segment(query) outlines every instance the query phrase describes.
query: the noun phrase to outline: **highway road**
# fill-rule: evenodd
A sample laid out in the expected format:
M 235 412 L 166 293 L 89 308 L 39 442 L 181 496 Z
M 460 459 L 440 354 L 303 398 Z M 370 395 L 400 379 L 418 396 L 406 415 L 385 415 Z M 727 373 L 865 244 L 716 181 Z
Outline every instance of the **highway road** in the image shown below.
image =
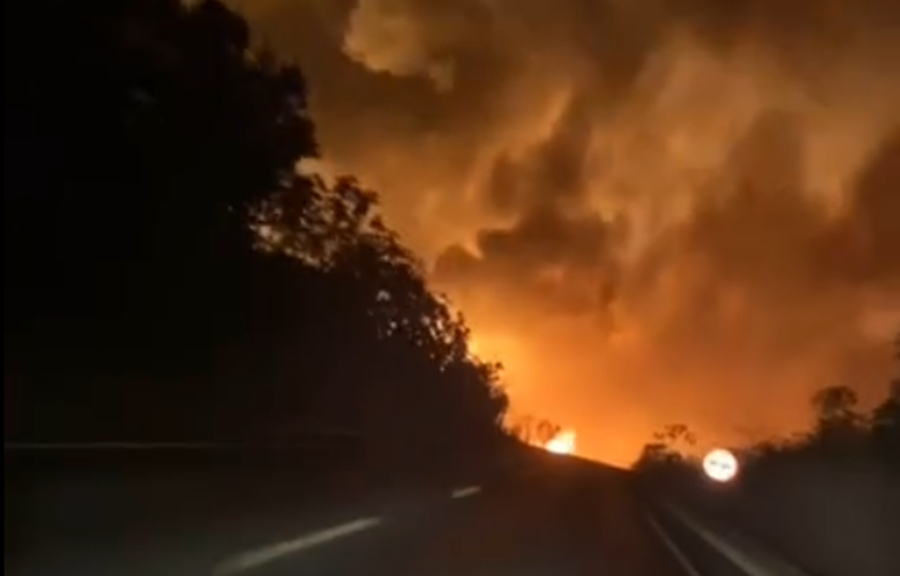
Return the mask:
M 537 470 L 513 472 L 483 485 L 463 487 L 449 493 L 444 501 L 434 499 L 424 507 L 347 522 L 343 533 L 339 525 L 329 541 L 304 540 L 302 535 L 245 552 L 219 564 L 219 574 L 254 574 L 258 576 L 281 576 L 311 574 L 322 576 L 506 576 L 577 576 L 598 575 L 689 576 L 655 532 L 627 474 L 559 459 L 556 466 L 544 466 Z
M 42 498 L 45 508 L 66 504 L 72 509 L 57 513 L 55 522 L 68 525 L 31 531 L 32 540 L 14 562 L 5 555 L 5 573 L 15 576 L 85 575 L 212 576 L 514 576 L 777 576 L 788 573 L 779 570 L 739 569 L 736 561 L 649 505 L 628 472 L 572 458 L 548 456 L 501 469 L 486 478 L 464 484 L 401 492 L 329 490 L 327 483 L 301 485 L 291 476 L 276 485 L 254 480 L 239 486 L 223 481 L 191 489 L 206 503 L 179 517 L 179 509 L 188 508 L 184 493 L 161 490 L 151 482 L 143 487 L 143 505 L 111 504 L 104 487 L 91 495 Z M 176 506 L 167 505 L 167 499 L 177 498 Z

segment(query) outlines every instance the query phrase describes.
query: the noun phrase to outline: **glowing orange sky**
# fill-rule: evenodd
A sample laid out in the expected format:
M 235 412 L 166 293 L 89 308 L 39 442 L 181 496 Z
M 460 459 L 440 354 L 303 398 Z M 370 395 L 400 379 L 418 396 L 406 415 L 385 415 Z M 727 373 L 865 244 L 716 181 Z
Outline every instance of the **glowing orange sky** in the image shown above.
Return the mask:
M 434 265 L 434 283 L 452 296 L 474 326 L 480 349 L 504 362 L 517 411 L 538 413 L 578 431 L 579 453 L 627 463 L 655 428 L 670 422 L 688 422 L 712 443 L 727 443 L 804 425 L 806 400 L 813 388 L 840 382 L 859 386 L 865 399 L 882 392 L 888 367 L 887 336 L 900 325 L 900 168 L 900 34 L 900 4 L 892 0 L 755 0 L 733 4 L 704 0 L 678 2 L 594 0 L 246 0 L 241 4 L 276 48 L 298 59 L 308 75 L 326 169 L 353 173 L 381 192 L 389 221 Z

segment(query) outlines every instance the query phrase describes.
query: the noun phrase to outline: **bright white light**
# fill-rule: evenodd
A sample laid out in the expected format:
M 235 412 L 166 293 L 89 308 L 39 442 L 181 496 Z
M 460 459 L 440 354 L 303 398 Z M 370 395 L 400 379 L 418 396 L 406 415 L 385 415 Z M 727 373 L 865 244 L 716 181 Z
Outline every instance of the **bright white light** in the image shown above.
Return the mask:
M 724 449 L 714 449 L 705 456 L 703 462 L 703 469 L 707 476 L 713 480 L 719 482 L 727 482 L 733 479 L 738 473 L 738 463 L 737 459 L 733 453 Z

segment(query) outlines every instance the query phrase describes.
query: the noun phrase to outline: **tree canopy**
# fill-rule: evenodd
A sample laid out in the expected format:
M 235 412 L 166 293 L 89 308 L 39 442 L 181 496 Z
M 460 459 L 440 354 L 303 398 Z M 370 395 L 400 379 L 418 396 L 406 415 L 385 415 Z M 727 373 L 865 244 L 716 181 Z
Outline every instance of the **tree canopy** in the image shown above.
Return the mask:
M 800 458 L 833 459 L 859 458 L 880 460 L 893 469 L 900 467 L 900 375 L 889 384 L 886 397 L 867 413 L 860 408 L 858 396 L 852 388 L 845 386 L 830 386 L 819 389 L 810 398 L 814 425 L 808 431 L 796 433 L 788 438 L 771 438 L 737 449 L 752 466 L 763 467 L 770 463 Z M 690 453 L 690 449 L 697 440 L 685 425 L 672 425 L 655 434 L 652 441 L 647 444 L 635 464 L 636 469 L 648 472 L 664 471 L 679 473 L 697 464 L 696 455 Z M 897 336 L 895 353 L 900 369 L 900 335 Z
M 469 353 L 467 325 L 428 285 L 420 262 L 379 216 L 377 196 L 349 177 L 330 183 L 296 167 L 318 153 L 302 72 L 254 43 L 247 21 L 218 1 L 134 0 L 127 2 L 51 0 L 4 6 L 5 156 L 4 185 L 4 292 L 6 436 L 15 439 L 288 439 L 319 430 L 339 428 L 360 434 L 381 453 L 442 454 L 466 446 L 484 445 L 499 436 L 507 403 L 496 368 Z

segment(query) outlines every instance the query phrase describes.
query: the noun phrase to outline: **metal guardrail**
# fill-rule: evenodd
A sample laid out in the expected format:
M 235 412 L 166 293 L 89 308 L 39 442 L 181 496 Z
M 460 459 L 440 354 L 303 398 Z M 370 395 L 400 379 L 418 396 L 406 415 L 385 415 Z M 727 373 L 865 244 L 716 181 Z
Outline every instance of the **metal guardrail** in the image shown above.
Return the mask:
M 362 435 L 355 430 L 335 428 L 313 432 L 301 439 L 288 442 L 164 442 L 104 441 L 84 442 L 4 442 L 4 451 L 121 451 L 176 450 L 180 451 L 205 450 L 220 450 L 281 449 L 302 448 L 322 441 L 360 439 Z

